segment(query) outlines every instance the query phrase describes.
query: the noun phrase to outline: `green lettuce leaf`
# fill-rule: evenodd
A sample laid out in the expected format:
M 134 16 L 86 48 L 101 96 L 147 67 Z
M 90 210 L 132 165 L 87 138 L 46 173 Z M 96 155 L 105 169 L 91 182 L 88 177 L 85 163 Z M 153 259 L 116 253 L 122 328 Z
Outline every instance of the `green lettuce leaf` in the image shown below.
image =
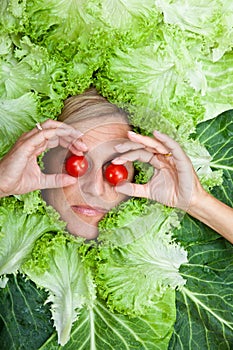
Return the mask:
M 0 276 L 17 272 L 21 265 L 29 256 L 37 239 L 42 236 L 45 232 L 52 231 L 60 231 L 62 225 L 54 220 L 55 217 L 50 217 L 46 210 L 41 207 L 41 211 L 43 211 L 43 217 L 37 213 L 29 214 L 24 212 L 22 202 L 21 204 L 15 199 L 11 198 L 1 199 L 0 214 Z
M 212 157 L 204 145 L 197 140 L 190 139 L 182 144 L 182 147 L 185 151 L 191 160 L 194 168 L 196 172 L 203 187 L 208 191 L 214 187 L 222 185 L 223 178 L 223 174 L 222 169 L 212 169 L 211 165 L 213 159 Z
M 206 41 L 212 50 L 213 61 L 216 61 L 222 57 L 224 53 L 232 48 L 232 30 L 231 21 L 233 13 L 232 8 L 232 1 L 206 0 L 189 0 L 191 1 L 179 0 L 174 2 L 169 0 L 156 0 L 155 3 L 162 12 L 164 16 L 164 22 L 172 25 L 176 25 L 185 31 L 189 31 L 203 36 L 203 41 Z
M 111 27 L 118 28 L 122 31 L 128 29 L 132 26 L 132 27 L 136 25 L 140 18 L 144 19 L 144 21 L 147 19 L 151 19 L 153 12 L 156 14 L 156 9 L 154 5 L 154 1 L 150 0 L 147 0 L 142 3 L 141 1 L 137 0 L 129 0 L 124 2 L 117 0 L 116 1 L 110 0 L 103 0 L 101 6 L 101 16 L 103 21 Z
M 110 244 L 111 245 L 124 247 L 132 243 L 145 236 L 146 232 L 154 231 L 155 232 L 160 232 L 164 234 L 168 232 L 179 225 L 180 221 L 177 213 L 174 209 L 166 208 L 158 203 L 144 199 L 132 198 L 109 211 L 99 224 L 99 234 L 98 241 Z M 157 220 L 154 220 L 155 216 Z
M 189 152 L 207 187 L 219 186 L 211 190 L 214 195 L 232 205 L 232 132 L 231 113 L 206 124 L 197 124 L 202 120 L 211 118 L 232 107 L 231 89 L 232 83 L 232 1 L 226 0 L 177 2 L 167 0 L 145 1 L 141 5 L 137 0 L 100 2 L 95 0 L 77 2 L 48 0 L 2 0 L 0 11 L 0 86 L 2 113 L 0 129 L 1 155 L 5 153 L 19 135 L 47 117 L 54 118 L 60 112 L 65 98 L 83 91 L 94 82 L 101 93 L 129 110 L 134 128 L 142 127 L 148 135 L 153 129 L 160 129 L 184 143 L 197 126 L 196 141 L 189 141 Z M 8 287 L 6 273 L 15 273 L 24 262 L 24 270 L 38 285 L 49 290 L 49 302 L 57 331 L 49 338 L 42 337 L 36 348 L 57 349 L 64 342 L 67 349 L 88 348 L 105 349 L 167 349 L 175 320 L 174 289 L 177 284 L 177 320 L 170 348 L 175 349 L 215 349 L 216 345 L 222 349 L 230 349 L 232 342 L 232 310 L 230 298 L 232 267 L 232 248 L 225 240 L 204 225 L 179 212 L 143 201 L 133 200 L 113 211 L 100 225 L 101 237 L 98 249 L 72 241 L 64 233 L 64 226 L 50 208 L 45 210 L 38 200 L 38 194 L 1 200 L 0 217 L 1 228 L 0 243 L 0 259 L 3 277 L 0 283 L 4 293 Z M 5 326 L 2 336 L 4 347 L 8 340 L 12 349 L 21 346 L 20 338 L 22 319 L 14 316 L 15 310 L 11 318 L 2 313 L 0 327 Z M 146 274 L 148 299 L 143 298 L 141 285 L 136 312 L 146 311 L 145 315 L 132 318 L 122 314 L 112 313 L 111 309 L 134 313 L 130 306 L 135 306 L 133 296 Z M 155 270 L 157 248 L 160 252 L 171 254 L 165 261 L 170 265 Z M 123 277 L 132 272 L 121 290 L 119 276 Z M 189 262 L 179 267 L 186 255 L 188 251 Z M 13 297 L 8 289 L 4 303 Z M 152 275 L 156 280 L 156 290 L 152 290 Z M 7 328 L 9 322 L 15 320 L 15 335 L 13 326 Z M 130 284 L 130 296 L 126 288 L 126 282 Z M 13 304 L 6 304 L 0 310 L 5 310 Z M 180 231 L 175 229 L 182 219 Z M 23 338 L 24 348 L 30 346 Z M 25 304 L 31 299 L 24 295 Z M 32 317 L 33 329 L 37 322 Z M 220 183 L 220 170 L 224 176 Z M 99 298 L 106 298 L 107 305 Z M 112 301 L 112 293 L 118 296 Z M 69 315 L 65 324 L 66 311 Z M 134 275 L 137 289 L 133 284 Z M 93 278 L 98 271 L 98 278 Z M 186 285 L 181 287 L 185 279 Z
M 67 236 L 57 234 L 52 236 L 43 237 L 40 242 L 38 241 L 32 254 L 32 258 L 28 260 L 20 269 L 29 276 L 31 280 L 35 282 L 37 286 L 45 288 L 49 292 L 49 296 L 47 302 L 51 304 L 52 317 L 54 321 L 54 325 L 57 331 L 59 344 L 65 345 L 69 339 L 73 322 L 77 319 L 81 309 L 84 305 L 91 307 L 95 298 L 95 288 L 90 270 L 85 266 L 79 253 L 79 240 L 76 241 Z
M 3 100 L 20 98 L 25 94 L 34 93 L 37 98 L 37 118 L 43 121 L 46 117 L 53 119 L 60 113 L 64 104 L 64 100 L 70 95 L 74 95 L 82 92 L 88 88 L 93 80 L 92 75 L 95 67 L 88 67 L 85 63 L 81 61 L 81 57 L 75 57 L 71 60 L 67 60 L 61 55 L 50 54 L 48 49 L 32 42 L 29 36 L 15 35 L 12 40 L 14 47 L 14 53 L 0 60 L 0 92 Z
M 11 58 L 13 48 L 12 41 L 10 37 L 11 36 L 6 33 L 1 33 L 0 36 L 0 58 L 1 56 L 6 57 L 9 55 Z
M 180 127 L 180 134 L 185 138 L 193 131 L 196 123 L 204 118 L 205 109 L 201 101 L 201 92 L 205 90 L 206 82 L 205 77 L 200 68 L 200 63 L 196 60 L 201 54 L 202 43 L 199 37 L 186 33 L 185 34 L 176 28 L 160 24 L 157 28 L 156 34 L 152 36 L 145 42 L 144 46 L 116 48 L 115 53 L 109 60 L 106 66 L 99 72 L 96 84 L 104 94 L 109 95 L 116 102 L 135 105 L 154 112 L 158 115 L 156 127 L 160 129 L 165 132 L 169 130 L 163 129 L 164 121 L 160 126 L 159 119 L 159 115 L 175 127 Z M 151 124 L 155 124 L 152 113 L 150 120 Z M 140 126 L 140 124 L 133 123 L 133 125 Z
M 233 56 L 232 51 L 225 54 L 221 59 L 214 63 L 210 61 L 210 59 L 203 57 L 202 62 L 202 72 L 206 78 L 207 84 L 205 92 L 201 98 L 202 103 L 205 108 L 204 120 L 210 119 L 216 117 L 223 112 L 232 109 L 232 87 L 233 71 L 232 73 Z
M 92 13 L 96 10 L 98 13 L 98 2 L 92 1 L 87 2 L 83 0 L 78 2 L 78 3 L 72 0 L 63 1 L 49 0 L 35 0 L 27 2 L 27 9 L 26 13 L 28 18 L 27 24 L 25 27 L 26 33 L 35 41 L 42 41 L 43 45 L 53 54 L 56 52 L 61 52 L 61 54 L 69 59 L 76 53 L 79 46 L 80 38 L 83 37 L 83 41 L 90 36 L 88 34 L 92 28 L 97 26 L 98 22 L 96 18 L 93 18 Z
M 110 228 L 100 231 L 99 240 L 105 243 L 98 246 L 97 265 L 95 273 L 95 278 L 100 296 L 106 300 L 108 306 L 112 311 L 116 310 L 130 315 L 140 315 L 145 313 L 148 307 L 152 306 L 155 300 L 159 300 L 168 288 L 174 289 L 185 284 L 185 280 L 179 275 L 179 266 L 187 261 L 186 251 L 173 241 L 170 233 L 179 223 L 179 219 L 175 212 L 170 209 L 165 210 L 162 206 L 158 204 L 142 205 L 136 200 L 130 201 L 122 208 L 118 217 L 115 209 L 105 220 L 105 227 Z
M 36 122 L 39 118 L 37 114 L 37 101 L 35 96 L 31 92 L 14 99 L 0 99 L 0 156 L 1 157 L 9 150 L 12 145 L 19 137 L 23 133 L 34 127 Z
M 24 26 L 26 22 L 25 9 L 26 11 L 26 1 L 28 0 L 2 0 L 1 2 L 0 13 L 0 24 L 1 32 L 17 33 L 23 30 Z

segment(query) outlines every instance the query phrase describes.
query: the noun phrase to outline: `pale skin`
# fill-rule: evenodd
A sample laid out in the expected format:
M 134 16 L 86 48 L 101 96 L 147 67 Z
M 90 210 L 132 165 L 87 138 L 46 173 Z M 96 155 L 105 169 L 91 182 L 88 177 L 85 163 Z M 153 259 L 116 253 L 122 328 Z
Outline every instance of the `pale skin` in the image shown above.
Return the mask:
M 49 189 L 42 191 L 42 195 L 46 202 L 51 205 L 60 213 L 61 217 L 67 224 L 68 231 L 74 235 L 84 237 L 88 239 L 95 239 L 98 235 L 98 223 L 109 210 L 128 198 L 127 196 L 116 192 L 114 186 L 111 186 L 104 176 L 104 172 L 107 166 L 115 156 L 121 154 L 114 149 L 118 143 L 127 141 L 127 131 L 130 129 L 128 124 L 117 115 L 105 118 L 100 118 L 90 117 L 84 120 L 73 121 L 67 117 L 66 121 L 72 127 L 83 132 L 82 140 L 89 149 L 85 152 L 85 157 L 88 163 L 88 170 L 84 175 L 78 178 L 76 183 L 63 188 Z M 56 147 L 48 152 L 44 158 L 44 162 L 47 173 L 61 172 L 65 172 L 64 166 L 66 158 L 69 158 L 70 154 L 64 147 Z M 128 181 L 132 181 L 134 172 L 134 168 L 132 162 L 128 162 L 125 165 L 128 171 Z
M 223 236 L 233 244 L 233 209 L 220 201 L 205 191 L 201 185 L 189 159 L 178 143 L 166 135 L 155 131 L 154 138 L 144 136 L 130 132 L 128 134 L 130 142 L 118 146 L 117 150 L 125 153 L 120 157 L 116 158 L 113 162 L 117 164 L 124 164 L 125 161 L 133 161 L 137 159 L 143 161 L 147 161 L 156 168 L 153 178 L 146 185 L 140 185 L 129 183 L 125 183 L 117 186 L 116 191 L 132 196 L 149 198 L 172 207 L 176 207 L 185 211 L 192 216 L 201 221 Z
M 123 197 L 130 196 L 149 198 L 165 205 L 181 209 L 204 223 L 233 243 L 233 209 L 218 200 L 206 192 L 202 187 L 188 157 L 181 148 L 178 143 L 166 135 L 155 131 L 152 137 L 143 136 L 126 130 L 126 135 L 122 141 L 114 146 L 118 156 L 111 161 L 116 164 L 129 164 L 136 160 L 150 163 L 154 168 L 154 174 L 151 180 L 145 185 L 138 185 L 127 181 L 115 187 L 114 191 Z M 0 197 L 16 194 L 22 194 L 39 189 L 60 188 L 68 188 L 77 184 L 77 179 L 65 174 L 44 174 L 37 163 L 37 158 L 44 150 L 60 146 L 77 155 L 88 153 L 88 147 L 82 140 L 84 134 L 71 125 L 67 125 L 56 121 L 49 120 L 42 124 L 43 130 L 39 132 L 36 128 L 21 136 L 11 150 L 0 162 Z
M 76 182 L 76 179 L 66 174 L 62 174 L 44 175 L 41 170 L 37 162 L 37 157 L 44 151 L 49 148 L 53 148 L 60 145 L 68 149 L 75 154 L 80 155 L 87 150 L 87 146 L 79 139 L 83 134 L 79 131 L 63 123 L 51 120 L 48 120 L 43 123 L 43 130 L 39 132 L 36 128 L 22 135 L 18 140 L 13 147 L 0 162 L 0 184 L 0 197 L 7 196 L 13 194 L 22 194 L 44 188 L 55 188 L 68 186 Z

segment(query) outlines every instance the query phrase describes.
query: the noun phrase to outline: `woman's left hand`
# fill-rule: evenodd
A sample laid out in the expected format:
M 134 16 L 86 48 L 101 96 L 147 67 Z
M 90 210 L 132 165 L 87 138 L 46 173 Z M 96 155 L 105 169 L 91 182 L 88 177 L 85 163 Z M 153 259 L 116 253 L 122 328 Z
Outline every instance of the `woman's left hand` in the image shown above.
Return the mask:
M 187 211 L 192 203 L 198 198 L 199 194 L 204 191 L 193 168 L 191 161 L 182 149 L 179 144 L 168 136 L 155 131 L 154 138 L 140 135 L 132 132 L 128 133 L 129 140 L 115 147 L 118 152 L 123 154 L 119 157 L 111 161 L 115 164 L 123 164 L 130 160 L 132 162 L 137 160 L 142 162 L 149 163 L 154 167 L 154 174 L 150 181 L 144 185 L 126 182 L 121 183 L 116 186 L 116 191 L 131 196 L 142 197 L 154 200 L 168 206 L 175 207 Z

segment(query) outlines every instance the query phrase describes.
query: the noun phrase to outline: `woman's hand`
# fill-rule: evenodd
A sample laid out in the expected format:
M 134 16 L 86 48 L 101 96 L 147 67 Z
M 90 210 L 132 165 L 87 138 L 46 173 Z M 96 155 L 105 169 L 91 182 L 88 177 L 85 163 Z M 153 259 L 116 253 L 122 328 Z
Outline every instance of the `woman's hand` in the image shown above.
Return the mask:
M 130 196 L 143 197 L 154 200 L 168 206 L 175 207 L 187 211 L 192 204 L 197 200 L 199 193 L 203 193 L 204 191 L 193 168 L 191 161 L 181 148 L 178 143 L 166 135 L 155 131 L 153 138 L 136 134 L 130 131 L 128 135 L 130 141 L 124 143 L 116 146 L 116 150 L 123 154 L 119 157 L 111 161 L 115 164 L 123 164 L 129 161 L 138 161 L 150 163 L 154 168 L 154 175 L 148 183 L 143 185 L 124 182 L 116 186 L 116 191 Z
M 13 194 L 23 194 L 38 189 L 64 187 L 75 183 L 77 179 L 66 174 L 51 174 L 47 175 L 41 172 L 41 170 L 37 162 L 37 157 L 47 149 L 53 148 L 60 146 L 68 149 L 73 153 L 79 155 L 83 154 L 84 151 L 87 151 L 87 147 L 80 139 L 82 133 L 74 128 L 64 123 L 52 120 L 47 120 L 41 125 L 42 129 L 38 128 L 35 128 L 21 136 L 10 151 L 0 160 L 0 197 L 1 197 Z

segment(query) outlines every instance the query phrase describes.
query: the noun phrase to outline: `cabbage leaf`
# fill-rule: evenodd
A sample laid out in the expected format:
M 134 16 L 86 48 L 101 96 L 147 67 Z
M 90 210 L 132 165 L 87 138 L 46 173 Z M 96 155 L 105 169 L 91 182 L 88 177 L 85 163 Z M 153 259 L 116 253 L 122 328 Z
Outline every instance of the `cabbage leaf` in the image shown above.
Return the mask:
M 192 217 L 185 215 L 179 230 L 174 230 L 174 235 L 177 239 L 184 246 L 188 253 L 188 264 L 184 264 L 180 270 L 181 275 L 187 280 L 186 285 L 176 294 L 177 310 L 177 319 L 173 336 L 169 346 L 169 350 L 179 350 L 189 348 L 190 350 L 215 349 L 230 349 L 233 342 L 233 306 L 232 302 L 233 272 L 233 248 L 231 244 L 212 230 Z M 232 111 L 227 111 L 213 120 L 200 123 L 197 127 L 197 134 L 192 136 L 198 139 L 205 146 L 212 156 L 210 165 L 215 169 L 221 169 L 223 172 L 223 183 L 215 188 L 211 191 L 216 197 L 232 207 L 233 203 L 232 193 L 233 189 L 233 130 Z
M 144 316 L 135 318 L 130 318 L 121 314 L 110 312 L 102 300 L 96 300 L 93 307 L 84 308 L 80 311 L 79 318 L 75 323 L 72 329 L 70 340 L 62 349 L 94 349 L 98 350 L 107 349 L 114 349 L 118 347 L 122 350 L 136 349 L 155 350 L 166 350 L 173 330 L 173 325 L 175 314 L 175 309 L 170 307 L 175 303 L 175 295 L 174 291 L 168 291 L 162 299 Z M 6 288 L 1 291 L 0 308 L 0 328 L 1 350 L 7 350 L 20 347 L 23 349 L 29 348 L 33 350 L 44 349 L 61 349 L 57 341 L 57 335 L 52 325 L 49 305 L 44 303 L 48 294 L 41 289 L 36 288 L 32 281 L 23 279 L 19 274 L 15 277 L 11 277 Z M 4 320 L 5 326 L 1 325 L 1 319 Z M 12 313 L 8 312 L 12 309 Z

